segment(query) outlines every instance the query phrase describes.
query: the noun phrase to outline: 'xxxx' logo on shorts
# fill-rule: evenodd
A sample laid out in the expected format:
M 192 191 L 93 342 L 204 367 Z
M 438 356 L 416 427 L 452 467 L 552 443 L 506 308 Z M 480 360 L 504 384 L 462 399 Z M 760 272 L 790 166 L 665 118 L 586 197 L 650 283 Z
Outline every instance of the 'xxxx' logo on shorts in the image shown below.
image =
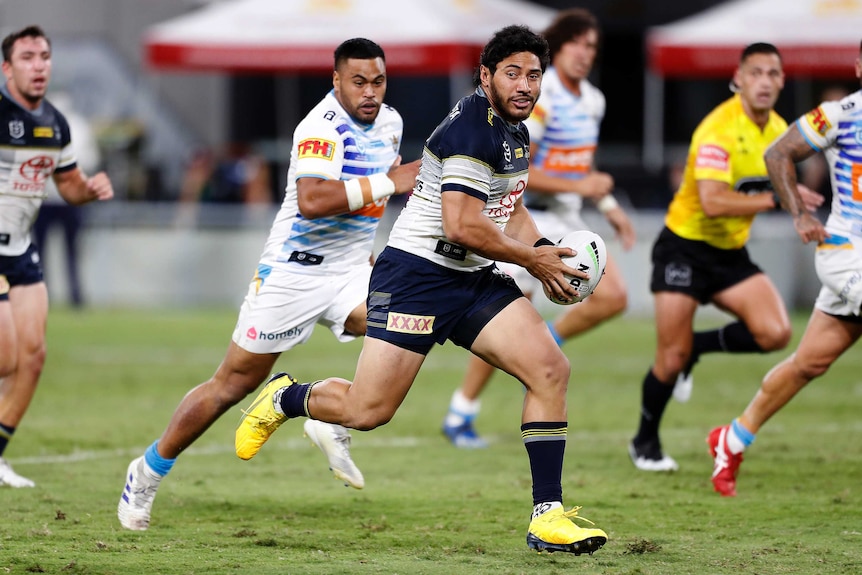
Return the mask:
M 414 334 L 431 334 L 433 331 L 433 323 L 436 316 L 420 316 L 390 312 L 388 315 L 387 331 Z

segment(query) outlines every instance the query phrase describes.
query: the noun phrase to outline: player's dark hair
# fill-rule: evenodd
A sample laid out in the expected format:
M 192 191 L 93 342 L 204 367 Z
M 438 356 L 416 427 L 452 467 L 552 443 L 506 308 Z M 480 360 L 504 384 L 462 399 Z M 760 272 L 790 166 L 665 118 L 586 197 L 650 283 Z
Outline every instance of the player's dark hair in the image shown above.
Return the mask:
M 18 31 L 11 33 L 4 38 L 2 45 L 3 60 L 7 62 L 11 62 L 13 46 L 17 40 L 27 37 L 40 38 L 45 38 L 50 49 L 51 41 L 40 27 L 35 25 L 30 25 Z
M 777 47 L 770 43 L 758 42 L 749 45 L 741 52 L 740 63 L 745 62 L 749 56 L 756 54 L 773 54 L 779 57 L 781 61 L 781 55 Z
M 531 52 L 539 58 L 542 72 L 544 72 L 549 64 L 550 60 L 549 50 L 547 41 L 541 36 L 533 32 L 525 26 L 517 25 L 510 25 L 496 32 L 489 42 L 484 47 L 481 54 L 479 63 L 489 69 L 492 74 L 496 71 L 496 67 L 500 62 L 513 54 L 524 52 Z M 474 81 L 479 77 L 477 72 L 474 76 Z
M 594 29 L 600 37 L 600 30 L 597 18 L 588 10 L 581 8 L 574 8 L 559 12 L 551 23 L 542 34 L 548 43 L 551 61 L 560 50 L 564 44 Z
M 385 55 L 383 50 L 379 45 L 372 41 L 364 38 L 354 38 L 345 41 L 338 46 L 334 52 L 334 66 L 337 70 L 339 65 L 350 59 L 372 59 L 381 58 L 385 63 Z

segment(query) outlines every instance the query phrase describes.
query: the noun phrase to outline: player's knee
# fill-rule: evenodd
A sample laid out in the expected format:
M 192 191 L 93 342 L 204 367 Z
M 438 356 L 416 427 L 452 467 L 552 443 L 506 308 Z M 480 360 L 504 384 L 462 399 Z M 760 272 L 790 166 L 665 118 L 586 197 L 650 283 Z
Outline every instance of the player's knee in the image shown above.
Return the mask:
M 360 431 L 369 431 L 386 424 L 391 420 L 393 413 L 380 409 L 368 409 L 364 410 L 360 410 L 353 414 L 350 414 L 343 424 L 347 427 Z
M 790 342 L 792 335 L 792 330 L 789 324 L 774 324 L 754 335 L 755 340 L 762 351 L 767 352 L 780 350 L 786 347 Z

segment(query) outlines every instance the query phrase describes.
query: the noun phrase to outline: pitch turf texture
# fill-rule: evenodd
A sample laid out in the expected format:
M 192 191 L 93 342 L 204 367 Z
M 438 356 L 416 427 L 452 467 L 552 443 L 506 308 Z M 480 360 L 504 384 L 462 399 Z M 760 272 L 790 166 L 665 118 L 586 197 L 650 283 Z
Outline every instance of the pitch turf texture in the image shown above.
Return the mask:
M 522 391 L 512 378 L 499 373 L 484 397 L 478 429 L 494 443 L 488 450 L 469 452 L 450 447 L 438 430 L 451 393 L 460 380 L 468 353 L 450 344 L 433 350 L 402 408 L 389 425 L 371 432 L 353 434 L 353 454 L 368 483 L 363 492 L 345 488 L 332 477 L 321 454 L 303 438 L 300 422 L 287 422 L 253 461 L 241 462 L 233 453 L 233 430 L 240 414 L 238 406 L 221 419 L 181 458 L 157 495 L 150 531 L 133 533 L 119 528 L 115 509 L 128 463 L 161 433 L 178 401 L 194 385 L 208 377 L 220 360 L 233 327 L 235 310 L 185 312 L 53 311 L 49 320 L 49 355 L 42 382 L 31 408 L 6 456 L 20 473 L 37 481 L 36 489 L 0 489 L 0 573 L 173 574 L 568 574 L 660 575 L 673 574 L 857 574 L 862 572 L 862 354 L 854 348 L 823 378 L 809 387 L 762 431 L 743 466 L 737 499 L 721 499 L 710 487 L 711 462 L 703 440 L 711 427 L 741 412 L 768 367 L 787 354 L 706 356 L 696 370 L 693 398 L 685 405 L 670 403 L 663 428 L 664 447 L 682 466 L 674 475 L 636 472 L 625 451 L 637 419 L 641 379 L 653 354 L 653 328 L 650 320 L 622 318 L 564 346 L 574 368 L 569 393 L 569 437 L 563 483 L 567 506 L 583 505 L 582 513 L 610 534 L 608 544 L 593 556 L 537 555 L 524 545 L 530 509 L 530 476 L 518 429 Z M 318 329 L 310 342 L 283 356 L 277 366 L 307 381 L 333 374 L 351 377 L 361 343 L 337 344 L 327 330 Z M 795 346 L 807 318 L 795 316 Z M 718 325 L 719 317 L 698 325 Z

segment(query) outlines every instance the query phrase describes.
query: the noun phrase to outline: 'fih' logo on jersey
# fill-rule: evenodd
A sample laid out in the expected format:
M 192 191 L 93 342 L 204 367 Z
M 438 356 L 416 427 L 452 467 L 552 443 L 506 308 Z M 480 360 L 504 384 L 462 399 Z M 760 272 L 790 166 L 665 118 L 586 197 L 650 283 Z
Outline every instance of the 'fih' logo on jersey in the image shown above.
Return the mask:
M 44 183 L 54 170 L 54 163 L 53 159 L 47 156 L 36 156 L 22 163 L 19 172 L 23 178 L 34 183 Z
M 825 135 L 831 126 L 820 106 L 806 114 L 806 119 L 811 127 L 817 131 L 821 135 Z
M 23 137 L 25 133 L 25 129 L 23 121 L 18 120 L 14 120 L 9 122 L 8 127 L 10 136 L 14 139 L 19 139 Z
M 390 312 L 388 316 L 386 331 L 419 335 L 424 335 L 433 333 L 433 324 L 436 316 L 419 316 L 415 315 Z
M 322 139 L 311 138 L 300 141 L 298 145 L 298 159 L 313 158 L 318 158 L 328 160 L 332 160 L 336 146 L 334 142 Z

